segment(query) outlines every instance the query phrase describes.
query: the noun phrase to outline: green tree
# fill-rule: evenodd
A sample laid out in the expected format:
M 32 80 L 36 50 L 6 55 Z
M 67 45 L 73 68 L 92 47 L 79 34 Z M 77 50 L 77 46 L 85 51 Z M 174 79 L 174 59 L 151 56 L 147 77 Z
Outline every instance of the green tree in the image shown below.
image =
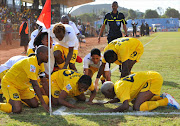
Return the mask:
M 173 18 L 179 18 L 180 14 L 179 15 L 179 11 L 175 10 L 177 9 L 171 8 L 169 6 L 169 9 L 168 7 L 165 13 L 165 14 L 168 18 L 172 17 Z
M 145 11 L 144 18 L 159 18 L 159 15 L 156 10 L 153 10 L 149 9 Z
M 133 19 L 137 18 L 136 12 L 134 10 L 130 9 L 128 11 L 128 15 L 127 19 Z
M 95 22 L 98 18 L 98 16 L 92 13 L 87 13 L 83 14 L 76 17 L 81 20 L 81 21 L 85 23 L 88 22 L 92 25 L 94 24 L 94 20 Z

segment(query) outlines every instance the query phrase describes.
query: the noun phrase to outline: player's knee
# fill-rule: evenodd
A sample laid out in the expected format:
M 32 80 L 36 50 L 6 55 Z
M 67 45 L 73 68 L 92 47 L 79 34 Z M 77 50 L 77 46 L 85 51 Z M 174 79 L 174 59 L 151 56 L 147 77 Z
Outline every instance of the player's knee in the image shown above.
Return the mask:
M 17 114 L 22 112 L 22 106 L 12 106 L 12 111 L 13 113 L 17 113 Z

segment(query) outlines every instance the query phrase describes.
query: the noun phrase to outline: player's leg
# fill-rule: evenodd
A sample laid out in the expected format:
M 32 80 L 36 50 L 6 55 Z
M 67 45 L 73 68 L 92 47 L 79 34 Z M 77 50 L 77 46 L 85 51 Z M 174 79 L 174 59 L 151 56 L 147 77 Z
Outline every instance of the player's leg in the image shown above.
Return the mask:
M 130 75 L 131 71 L 131 70 L 134 65 L 136 62 L 135 60 L 128 60 L 128 71 Z
M 154 95 L 151 91 L 147 91 L 145 92 L 140 92 L 137 97 L 133 106 L 133 108 L 134 110 L 139 111 L 140 109 L 141 104 L 145 102 L 145 101 L 149 101 L 155 94 Z
M 78 101 L 85 101 L 86 99 L 85 95 L 84 94 L 83 92 L 82 94 L 81 94 L 77 96 L 74 97 L 76 97 Z
M 38 107 L 38 101 L 35 97 L 35 95 L 34 91 L 33 91 L 28 88 L 29 89 L 21 90 L 20 92 L 21 100 L 26 103 L 29 107 L 34 108 Z

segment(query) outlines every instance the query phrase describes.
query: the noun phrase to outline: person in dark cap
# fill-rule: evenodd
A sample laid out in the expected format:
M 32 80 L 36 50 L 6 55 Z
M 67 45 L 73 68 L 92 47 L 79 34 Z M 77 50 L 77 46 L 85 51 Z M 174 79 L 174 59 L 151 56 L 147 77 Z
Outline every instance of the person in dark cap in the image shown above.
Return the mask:
M 21 24 L 19 29 L 20 41 L 20 46 L 24 46 L 24 52 L 22 52 L 22 54 L 26 54 L 27 50 L 28 42 L 29 42 L 28 29 L 29 31 L 27 19 L 24 15 L 22 18 L 22 24 Z

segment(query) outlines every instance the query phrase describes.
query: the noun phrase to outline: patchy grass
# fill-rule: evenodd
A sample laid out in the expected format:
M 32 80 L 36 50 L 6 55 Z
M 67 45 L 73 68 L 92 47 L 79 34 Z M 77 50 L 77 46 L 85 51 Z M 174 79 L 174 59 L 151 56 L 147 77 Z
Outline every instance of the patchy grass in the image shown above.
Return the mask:
M 45 112 L 42 107 L 36 108 L 34 109 L 23 106 L 23 112 L 20 114 L 7 114 L 0 111 L 0 125 L 5 126 L 23 125 L 26 126 L 35 126 L 39 125 L 41 126 L 58 125 L 65 126 L 69 125 L 74 126 L 80 125 L 85 126 L 83 125 L 90 126 L 102 126 L 100 125 L 106 126 L 113 125 L 111 126 L 122 125 L 145 125 L 149 126 L 154 125 L 161 125 L 166 126 L 172 125 L 176 126 L 180 125 L 180 115 L 167 115 L 145 116 L 132 116 L 128 115 L 120 116 L 77 116 L 73 115 L 61 116 L 49 116 L 49 114 Z M 141 58 L 139 63 L 135 64 L 132 71 L 142 71 L 153 70 L 159 72 L 163 76 L 164 82 L 161 93 L 166 92 L 172 94 L 180 104 L 180 78 L 179 80 L 180 74 L 180 49 L 179 51 L 180 43 L 180 32 L 169 32 L 165 33 L 155 33 L 148 37 L 142 37 L 138 39 L 144 44 L 155 38 L 155 39 L 144 48 L 144 52 Z M 84 110 L 67 109 L 66 112 L 84 112 L 82 113 L 90 112 L 94 112 L 96 113 L 101 110 L 109 108 L 114 108 L 118 106 L 117 104 L 109 104 L 102 106 L 91 106 L 84 103 L 75 103 L 78 105 L 88 107 Z M 180 112 L 180 110 L 175 110 L 174 108 L 160 107 L 152 111 L 155 112 Z M 119 79 L 120 74 L 118 68 L 112 75 L 112 81 L 114 82 Z M 96 99 L 101 100 L 106 100 L 102 94 L 98 91 Z M 83 71 L 83 64 L 76 63 L 79 72 L 82 73 Z M 59 108 L 57 107 L 52 109 L 55 110 Z M 96 75 L 94 75 L 93 80 L 94 80 Z M 116 65 L 112 65 L 112 69 L 113 67 Z M 157 38 L 154 37 L 158 36 Z

